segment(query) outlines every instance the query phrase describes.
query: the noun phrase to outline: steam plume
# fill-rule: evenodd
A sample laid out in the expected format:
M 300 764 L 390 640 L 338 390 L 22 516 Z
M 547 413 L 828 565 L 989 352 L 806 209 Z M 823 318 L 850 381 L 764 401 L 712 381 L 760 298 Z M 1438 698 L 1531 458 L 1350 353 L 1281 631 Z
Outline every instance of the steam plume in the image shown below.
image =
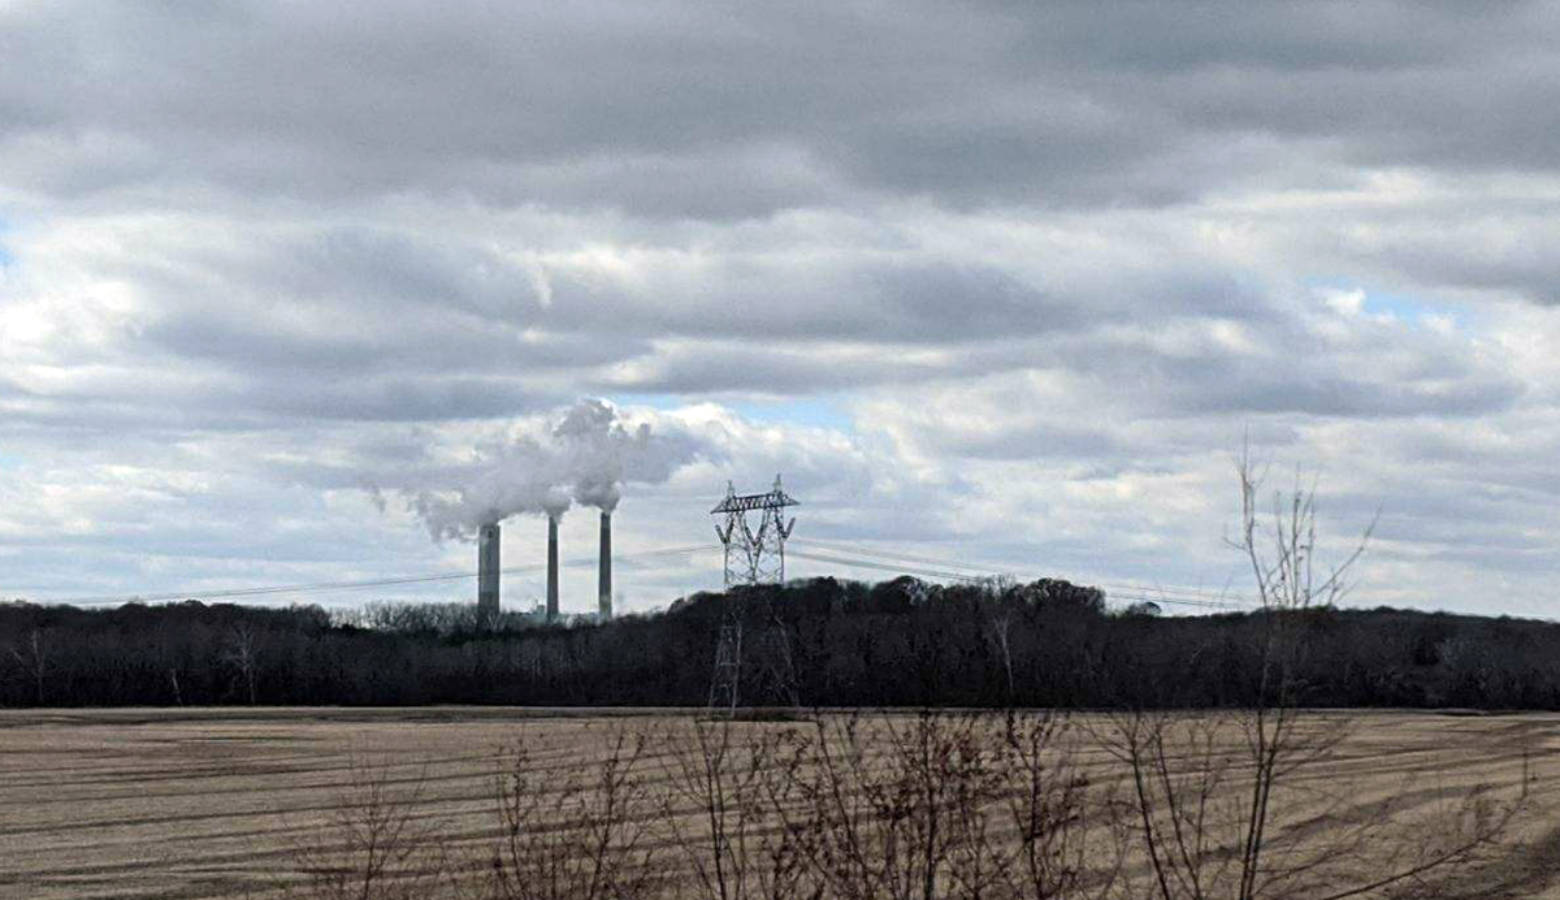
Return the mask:
M 575 503 L 610 513 L 618 504 L 624 483 L 661 483 L 699 454 L 698 443 L 687 433 L 653 433 L 648 424 L 630 425 L 621 420 L 615 407 L 600 399 L 584 399 L 568 409 L 550 431 L 541 436 L 515 437 L 480 447 L 475 460 L 455 474 L 457 483 L 409 492 L 410 505 L 436 539 L 470 539 L 481 526 L 520 514 L 544 514 L 558 519 Z

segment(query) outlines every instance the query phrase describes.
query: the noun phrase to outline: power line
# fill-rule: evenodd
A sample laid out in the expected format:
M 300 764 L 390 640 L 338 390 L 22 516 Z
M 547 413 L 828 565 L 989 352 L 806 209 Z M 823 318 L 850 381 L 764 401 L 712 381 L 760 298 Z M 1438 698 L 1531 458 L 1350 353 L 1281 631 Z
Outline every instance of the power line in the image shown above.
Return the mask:
M 819 554 L 807 551 L 791 550 L 788 555 L 815 561 L 832 563 L 852 567 L 924 576 L 948 580 L 971 581 L 983 580 L 981 576 L 906 567 L 847 557 Z
M 473 570 L 370 579 L 300 583 L 224 589 L 69 598 L 50 602 L 80 606 L 111 606 L 134 602 L 164 602 L 186 600 L 216 600 L 320 593 L 456 581 L 478 577 Z M 796 541 L 826 549 L 828 553 L 791 549 L 789 556 L 845 567 L 967 583 L 981 581 L 1004 574 L 968 563 L 900 552 L 890 552 L 833 541 L 792 538 Z M 1247 599 L 1232 595 L 1218 595 L 1191 588 L 1169 588 L 1125 582 L 1100 584 L 1114 599 L 1213 609 L 1246 609 L 1255 605 Z M 709 545 L 697 544 L 653 549 L 618 555 L 617 559 L 629 561 L 713 551 Z M 546 565 L 540 563 L 505 567 L 501 571 L 506 574 L 522 574 L 543 571 Z M 595 565 L 595 557 L 575 557 L 559 562 L 565 568 Z
M 1257 605 L 1249 598 L 1227 593 L 1214 593 L 1202 589 L 1170 587 L 1129 582 L 1102 582 L 1097 585 L 1114 597 L 1125 599 L 1138 599 L 1194 606 L 1226 608 L 1239 608 Z M 939 572 L 936 577 L 950 578 L 969 581 L 994 576 L 1000 573 L 971 564 L 900 552 L 888 552 L 835 541 L 795 538 L 792 540 L 826 548 L 834 552 L 841 552 L 893 561 L 908 561 L 931 564 L 946 570 L 961 569 L 979 574 L 965 574 L 952 571 Z M 893 570 L 900 567 L 879 565 L 863 567 Z
M 813 560 L 832 563 L 849 567 L 887 571 L 939 579 L 976 582 L 992 576 L 979 576 L 891 565 L 873 561 L 840 556 L 828 556 L 793 550 L 790 555 Z M 1239 611 L 1251 608 L 1250 604 L 1241 603 L 1233 599 L 1197 599 L 1115 590 L 1108 593 L 1114 599 L 1138 602 L 1147 602 L 1210 609 Z
M 287 594 L 302 594 L 463 580 L 478 577 L 475 571 L 463 571 L 362 580 L 320 582 L 224 589 L 170 592 L 155 594 L 81 597 L 57 600 L 51 603 L 85 606 L 120 605 L 132 602 L 164 602 L 168 601 L 226 599 Z M 703 544 L 653 549 L 618 555 L 617 560 L 632 560 L 649 557 L 677 555 L 710 550 Z M 503 568 L 501 572 L 513 574 L 545 570 L 545 564 L 528 564 Z M 563 567 L 590 566 L 597 561 L 592 557 L 577 557 L 560 562 Z
M 928 564 L 947 569 L 968 569 L 983 573 L 985 568 L 965 563 L 899 552 L 892 553 L 849 543 L 808 538 L 791 538 L 795 542 L 813 545 L 835 552 L 848 552 L 863 556 Z

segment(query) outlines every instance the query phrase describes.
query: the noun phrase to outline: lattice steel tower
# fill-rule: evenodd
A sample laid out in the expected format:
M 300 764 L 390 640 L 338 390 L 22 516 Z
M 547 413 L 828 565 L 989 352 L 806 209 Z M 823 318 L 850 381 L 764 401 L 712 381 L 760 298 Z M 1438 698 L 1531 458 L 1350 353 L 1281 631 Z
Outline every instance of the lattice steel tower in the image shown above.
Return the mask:
M 714 527 L 724 549 L 724 578 L 728 594 L 726 614 L 718 636 L 709 701 L 711 710 L 722 710 L 733 717 L 739 704 L 739 684 L 743 666 L 743 630 L 748 594 L 742 587 L 785 582 L 785 543 L 795 527 L 795 518 L 785 521 L 784 509 L 799 503 L 784 492 L 778 474 L 769 493 L 738 496 L 729 481 L 725 499 L 710 511 L 712 515 L 725 517 Z M 799 704 L 788 633 L 771 603 L 767 606 L 758 637 L 758 694 L 794 707 Z M 749 512 L 761 513 L 756 530 L 748 520 Z
M 777 475 L 771 491 L 764 494 L 736 495 L 732 484 L 728 481 L 728 492 L 723 501 L 710 511 L 712 515 L 724 516 L 723 522 L 716 524 L 715 530 L 724 547 L 724 576 L 727 589 L 740 585 L 779 584 L 785 581 L 785 542 L 794 530 L 795 518 L 784 521 L 783 511 L 799 502 L 782 491 L 781 476 Z M 750 524 L 747 513 L 755 511 L 761 513 L 756 531 Z

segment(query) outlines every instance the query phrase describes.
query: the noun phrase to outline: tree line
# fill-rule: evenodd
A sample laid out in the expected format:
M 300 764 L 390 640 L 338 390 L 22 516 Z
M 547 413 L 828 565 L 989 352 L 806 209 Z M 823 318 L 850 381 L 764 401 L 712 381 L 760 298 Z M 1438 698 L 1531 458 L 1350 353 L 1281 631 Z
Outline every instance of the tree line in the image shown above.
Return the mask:
M 542 625 L 517 614 L 484 624 L 466 604 L 374 605 L 349 615 L 314 607 L 269 608 L 192 602 L 95 610 L 17 602 L 0 604 L 0 706 L 68 706 L 517 704 L 522 705 L 705 705 L 709 696 L 721 625 L 740 625 L 739 683 L 742 705 L 1123 708 L 1237 707 L 1254 703 L 1268 616 L 1289 616 L 1299 644 L 1294 673 L 1300 703 L 1333 707 L 1560 708 L 1560 625 L 1546 622 L 1389 609 L 1357 610 L 1330 607 L 1175 617 L 1152 615 L 1144 606 L 1108 611 L 1103 591 L 1052 578 L 1028 583 L 928 584 L 907 576 L 875 584 L 824 578 L 682 598 L 664 612 L 572 626 Z

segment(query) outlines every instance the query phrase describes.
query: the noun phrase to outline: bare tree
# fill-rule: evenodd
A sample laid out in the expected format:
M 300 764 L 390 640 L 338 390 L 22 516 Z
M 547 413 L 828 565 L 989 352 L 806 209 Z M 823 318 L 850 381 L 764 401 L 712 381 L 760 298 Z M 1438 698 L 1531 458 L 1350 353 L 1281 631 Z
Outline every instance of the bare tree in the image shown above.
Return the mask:
M 232 669 L 244 690 L 249 705 L 255 705 L 257 701 L 257 682 L 259 663 L 259 652 L 256 634 L 252 626 L 247 623 L 241 622 L 232 627 L 224 644 L 221 656 L 222 661 Z
M 987 636 L 996 652 L 1004 673 L 1004 706 L 1011 709 L 1014 703 L 1015 685 L 1010 635 L 1012 622 L 1012 611 L 1004 606 L 992 614 L 987 624 Z
M 1353 724 L 1347 717 L 1302 713 L 1299 664 L 1305 651 L 1303 630 L 1308 609 L 1334 604 L 1347 591 L 1346 575 L 1366 549 L 1370 528 L 1338 565 L 1324 572 L 1317 568 L 1316 492 L 1298 479 L 1290 492 L 1274 494 L 1270 514 L 1259 509 L 1260 480 L 1244 452 L 1237 467 L 1241 504 L 1240 532 L 1231 542 L 1250 567 L 1259 605 L 1256 679 L 1250 700 L 1237 710 L 1209 713 L 1137 713 L 1118 716 L 1100 735 L 1103 746 L 1127 767 L 1140 846 L 1149 863 L 1150 893 L 1164 900 L 1352 897 L 1382 889 L 1462 859 L 1499 836 L 1526 799 L 1526 776 L 1511 799 L 1494 805 L 1483 786 L 1452 802 L 1458 813 L 1442 818 L 1443 833 L 1431 854 L 1410 851 L 1427 845 L 1422 835 L 1410 836 L 1397 820 L 1392 802 L 1358 803 L 1343 784 L 1319 791 L 1294 776 L 1334 757 Z M 1354 871 L 1363 859 L 1374 858 L 1379 876 L 1360 883 Z M 1328 827 L 1292 827 L 1299 816 Z M 1290 825 L 1275 832 L 1282 817 Z
M 45 681 L 50 668 L 50 660 L 49 645 L 41 629 L 34 627 L 30 631 L 26 640 L 19 644 L 12 643 L 7 645 L 8 653 L 27 675 L 33 686 L 35 701 L 38 706 L 46 705 Z

